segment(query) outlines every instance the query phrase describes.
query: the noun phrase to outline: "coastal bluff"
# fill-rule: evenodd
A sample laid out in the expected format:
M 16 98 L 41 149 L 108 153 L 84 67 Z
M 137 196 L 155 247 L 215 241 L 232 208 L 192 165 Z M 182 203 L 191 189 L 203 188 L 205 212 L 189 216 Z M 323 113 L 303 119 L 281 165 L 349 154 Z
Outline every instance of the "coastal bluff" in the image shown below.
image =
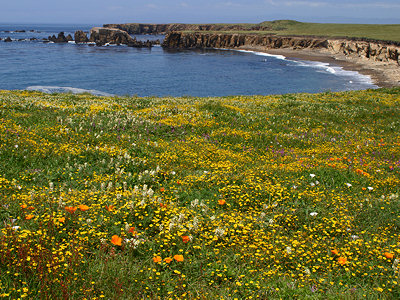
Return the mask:
M 203 33 L 196 32 L 196 33 L 172 32 L 167 34 L 162 45 L 165 48 L 184 49 L 213 48 L 245 49 L 259 51 L 267 51 L 271 49 L 285 49 L 298 50 L 307 49 L 315 51 L 319 51 L 328 55 L 334 55 L 339 54 L 351 58 L 359 58 L 393 64 L 400 66 L 400 43 L 395 43 L 380 41 L 372 41 L 357 39 L 336 39 L 312 37 L 283 36 L 269 35 L 243 34 Z
M 185 24 L 181 23 L 161 24 L 154 24 L 132 23 L 127 23 L 125 24 L 104 24 L 103 27 L 106 28 L 113 28 L 123 30 L 131 34 L 164 34 L 175 31 L 247 31 L 251 30 L 255 31 L 268 29 L 268 27 L 264 25 L 260 24 L 247 25 L 241 24 Z

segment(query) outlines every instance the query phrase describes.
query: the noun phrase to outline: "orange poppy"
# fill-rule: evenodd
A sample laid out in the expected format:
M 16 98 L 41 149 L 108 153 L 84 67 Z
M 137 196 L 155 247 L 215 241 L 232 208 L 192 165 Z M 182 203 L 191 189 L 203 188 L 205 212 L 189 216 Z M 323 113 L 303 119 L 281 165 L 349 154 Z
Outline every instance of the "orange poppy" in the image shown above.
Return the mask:
M 111 243 L 117 246 L 121 246 L 122 244 L 122 238 L 118 237 L 120 236 L 114 235 L 113 234 L 111 241 Z
M 181 262 L 184 260 L 183 255 L 174 255 L 174 257 L 173 257 L 176 261 Z
M 337 255 L 339 254 L 339 251 L 336 249 L 332 249 L 331 252 L 332 254 Z
M 343 266 L 344 265 L 347 263 L 347 258 L 343 257 L 339 257 L 338 260 L 339 264 Z
M 156 263 L 160 263 L 162 260 L 163 259 L 159 256 L 155 256 L 154 258 L 153 256 L 153 262 Z
M 160 189 L 160 192 L 164 192 L 165 190 L 164 186 L 163 188 L 162 186 Z
M 78 207 L 81 211 L 85 211 L 89 210 L 89 206 L 85 205 L 79 205 Z
M 387 259 L 393 259 L 394 255 L 394 254 L 389 252 L 385 252 L 384 255 Z
M 34 218 L 34 215 L 30 214 L 25 217 L 26 220 L 30 220 L 30 219 Z
M 65 217 L 62 217 L 58 218 L 58 221 L 62 223 L 65 222 Z
M 223 199 L 219 199 L 221 200 L 218 200 L 218 204 L 221 205 L 227 204 L 225 203 L 227 202 Z
M 113 205 L 108 205 L 110 206 L 106 205 L 105 208 L 106 210 L 110 212 L 114 210 L 115 206 Z
M 27 208 L 27 205 L 25 204 L 23 204 L 19 206 L 23 209 Z
M 188 236 L 181 236 L 183 243 L 188 243 L 190 241 L 190 237 Z
M 36 209 L 32 206 L 30 206 L 26 209 L 31 210 L 33 210 Z
M 70 207 L 68 206 L 64 208 L 66 211 L 72 214 L 73 213 L 77 210 L 77 207 Z
M 172 258 L 168 257 L 163 260 L 167 263 L 170 263 L 172 260 Z
M 130 227 L 129 230 L 130 233 L 135 234 L 136 234 L 136 232 L 135 227 Z

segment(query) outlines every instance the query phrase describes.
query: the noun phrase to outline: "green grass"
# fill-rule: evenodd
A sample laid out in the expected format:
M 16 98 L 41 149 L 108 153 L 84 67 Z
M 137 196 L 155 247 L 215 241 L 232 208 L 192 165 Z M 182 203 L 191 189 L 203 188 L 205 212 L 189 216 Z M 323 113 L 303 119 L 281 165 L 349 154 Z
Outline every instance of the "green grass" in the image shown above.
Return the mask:
M 215 33 L 219 33 L 223 32 L 228 33 L 237 33 L 268 34 L 306 36 L 334 37 L 363 38 L 378 40 L 395 41 L 400 42 L 400 24 L 381 25 L 375 24 L 346 24 L 324 23 L 307 23 L 288 20 L 281 20 L 277 21 L 268 21 L 257 24 L 237 24 L 243 26 L 243 30 L 223 30 L 224 25 L 232 26 L 236 24 L 216 24 L 217 25 L 221 25 L 221 31 L 215 31 Z M 253 30 L 253 26 L 260 26 L 260 30 Z
M 90 95 L 48 94 L 24 91 L 0 91 L 0 297 L 7 299 L 285 299 L 396 299 L 400 297 L 399 249 L 400 229 L 400 88 L 335 93 L 216 97 L 212 98 L 180 97 L 99 97 Z

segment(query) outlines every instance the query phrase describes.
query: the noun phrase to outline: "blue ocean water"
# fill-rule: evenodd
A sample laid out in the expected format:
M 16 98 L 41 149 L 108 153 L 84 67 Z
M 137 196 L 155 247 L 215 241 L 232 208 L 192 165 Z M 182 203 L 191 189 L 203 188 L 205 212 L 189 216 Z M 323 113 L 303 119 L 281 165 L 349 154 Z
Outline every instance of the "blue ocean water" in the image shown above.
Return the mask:
M 140 49 L 123 46 L 107 46 L 99 47 L 87 45 L 43 43 L 42 39 L 62 31 L 73 36 L 74 31 L 79 29 L 87 31 L 97 25 L 44 25 L 32 24 L 0 25 L 0 68 L 0 89 L 40 89 L 50 91 L 57 91 L 57 87 L 73 88 L 118 95 L 161 96 L 199 96 L 260 95 L 306 92 L 340 91 L 376 88 L 369 77 L 350 71 L 345 71 L 337 66 L 324 63 L 295 60 L 289 60 L 283 57 L 243 51 L 221 50 L 184 50 L 180 51 L 168 50 L 158 47 Z M 139 40 L 154 39 L 162 39 L 164 36 L 150 36 L 137 36 Z M 7 44 L 3 41 L 7 37 L 11 37 L 14 41 Z M 26 32 L 15 32 L 15 30 L 26 30 Z M 38 39 L 30 41 L 30 37 Z

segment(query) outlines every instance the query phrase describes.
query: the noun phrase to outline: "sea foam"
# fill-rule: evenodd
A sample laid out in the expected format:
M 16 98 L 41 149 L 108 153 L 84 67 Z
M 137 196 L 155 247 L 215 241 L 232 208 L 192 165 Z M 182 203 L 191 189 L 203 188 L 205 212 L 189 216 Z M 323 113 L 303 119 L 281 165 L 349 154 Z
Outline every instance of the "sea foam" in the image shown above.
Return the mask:
M 25 89 L 27 90 L 34 91 L 38 91 L 46 93 L 69 93 L 76 94 L 89 93 L 96 96 L 115 96 L 112 94 L 96 90 L 90 89 L 85 89 L 69 87 L 51 86 L 30 86 Z

